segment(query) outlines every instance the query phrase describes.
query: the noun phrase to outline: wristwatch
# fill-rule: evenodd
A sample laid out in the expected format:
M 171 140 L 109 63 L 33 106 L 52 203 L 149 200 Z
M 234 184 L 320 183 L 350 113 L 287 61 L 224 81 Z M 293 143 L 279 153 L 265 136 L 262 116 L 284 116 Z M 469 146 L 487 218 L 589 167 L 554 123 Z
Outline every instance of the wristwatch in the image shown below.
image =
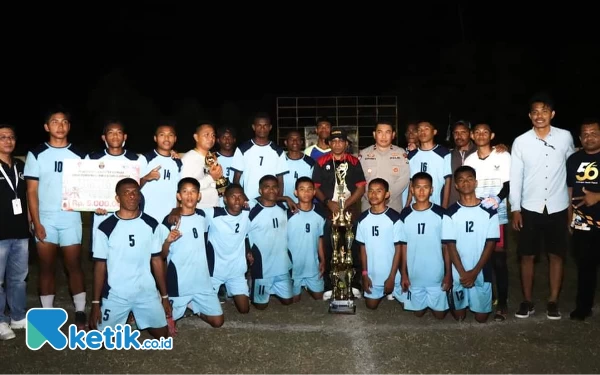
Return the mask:
M 331 199 L 325 198 L 327 199 L 323 199 L 325 200 L 323 202 L 326 206 L 330 200 Z

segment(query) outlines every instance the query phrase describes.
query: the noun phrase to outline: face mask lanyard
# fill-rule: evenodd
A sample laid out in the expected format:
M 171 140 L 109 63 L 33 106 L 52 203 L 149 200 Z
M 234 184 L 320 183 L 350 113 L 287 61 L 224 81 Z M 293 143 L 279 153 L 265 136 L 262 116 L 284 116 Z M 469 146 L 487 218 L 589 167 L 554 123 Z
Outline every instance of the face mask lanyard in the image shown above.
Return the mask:
M 0 166 L 0 171 L 6 180 L 11 189 L 15 192 L 15 197 L 18 198 L 17 190 L 19 177 L 18 176 L 17 168 L 15 163 L 14 167 L 15 177 L 15 184 L 14 188 L 12 182 L 4 170 L 2 166 L 1 164 Z

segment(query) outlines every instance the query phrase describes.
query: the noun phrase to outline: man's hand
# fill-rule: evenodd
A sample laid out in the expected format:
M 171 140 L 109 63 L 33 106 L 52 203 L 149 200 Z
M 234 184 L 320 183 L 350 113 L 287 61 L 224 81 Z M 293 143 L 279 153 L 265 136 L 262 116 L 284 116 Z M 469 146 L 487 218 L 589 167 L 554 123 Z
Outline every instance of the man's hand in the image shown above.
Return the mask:
M 209 172 L 210 175 L 215 181 L 222 176 L 223 176 L 223 171 L 221 165 L 217 165 L 212 165 Z
M 178 226 L 181 218 L 181 208 L 179 207 L 175 207 L 177 208 L 173 208 L 169 214 L 168 219 L 167 217 L 167 222 L 172 225 L 177 224 Z
M 145 176 L 142 178 L 146 181 L 150 181 L 157 180 L 160 178 L 160 173 L 158 172 L 161 168 L 161 166 L 159 165 L 154 168 Z
M 98 322 L 99 324 L 101 320 L 100 313 L 100 305 L 95 303 L 91 304 L 91 308 L 88 325 L 89 325 L 89 330 L 97 330 Z
M 497 153 L 501 153 L 508 152 L 509 150 L 508 146 L 507 146 L 503 144 L 499 144 L 494 147 Z
M 320 278 L 323 278 L 325 271 L 325 263 L 324 261 L 320 261 L 319 264 L 319 272 Z
M 40 242 L 44 242 L 44 241 L 46 237 L 46 232 L 44 227 L 41 223 L 37 225 L 34 224 L 34 232 L 35 236 Z
M 179 154 L 177 151 L 173 150 L 171 150 L 171 158 L 174 159 L 180 159 Z
M 512 223 L 513 229 L 517 230 L 515 231 L 520 231 L 523 226 L 523 220 L 520 211 L 514 211 L 513 214 L 513 219 Z
M 251 252 L 247 252 L 246 255 L 247 260 L 249 265 L 252 266 L 254 261 L 254 260 L 253 256 Z
M 95 210 L 95 214 L 100 215 L 106 215 L 108 211 L 106 209 L 98 208 Z
M 340 207 L 337 201 L 331 201 L 331 200 L 327 202 L 327 206 L 330 211 L 334 213 L 339 212 Z
M 395 275 L 388 277 L 384 283 L 384 294 L 390 294 L 394 291 L 395 281 Z
M 411 284 L 410 285 L 410 281 L 407 275 L 402 275 L 401 285 L 402 287 L 403 292 L 407 292 L 408 291 Z
M 449 273 L 445 275 L 442 281 L 442 285 L 441 286 L 443 291 L 446 291 L 450 289 L 452 285 L 452 277 L 451 273 Z
M 499 197 L 494 195 L 491 195 L 482 200 L 482 203 L 481 203 L 484 208 L 492 208 L 496 209 L 498 208 L 501 201 Z
M 363 281 L 363 289 L 365 293 L 370 293 L 371 291 L 372 285 L 372 281 L 369 277 L 368 275 L 363 275 L 362 279 Z
M 162 305 L 166 315 L 167 320 L 168 319 L 172 317 L 172 307 L 170 303 L 168 298 L 161 298 L 162 300 Z
M 574 206 L 577 208 L 582 207 L 580 206 L 584 205 L 588 207 L 592 206 L 596 204 L 600 201 L 600 193 L 591 192 L 587 190 L 583 186 L 582 191 L 584 195 L 583 196 L 573 197 L 572 200 L 574 202 L 580 201 Z
M 475 280 L 477 276 L 477 272 L 474 271 L 476 270 L 469 270 L 471 271 L 466 271 L 460 278 L 460 282 L 464 287 L 469 288 L 474 286 Z
M 287 205 L 293 213 L 296 213 L 298 211 L 298 207 L 296 203 L 289 197 L 288 196 L 284 196 L 283 198 L 285 201 Z

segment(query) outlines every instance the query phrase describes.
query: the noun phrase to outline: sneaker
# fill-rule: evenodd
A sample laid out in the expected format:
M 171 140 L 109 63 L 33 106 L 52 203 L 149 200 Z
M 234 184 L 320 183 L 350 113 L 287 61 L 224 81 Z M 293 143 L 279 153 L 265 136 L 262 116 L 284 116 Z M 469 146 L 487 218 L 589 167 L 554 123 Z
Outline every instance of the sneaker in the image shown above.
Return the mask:
M 23 319 L 18 321 L 12 320 L 11 321 L 10 325 L 11 329 L 25 329 L 27 324 L 27 322 L 25 318 Z
M 323 295 L 323 300 L 330 300 L 332 297 L 332 290 L 327 290 L 329 291 L 325 291 Z
M 583 321 L 587 318 L 592 316 L 592 310 L 585 310 L 577 308 L 575 310 L 570 313 L 570 319 L 574 320 Z
M 395 299 L 394 295 L 390 293 L 390 295 L 389 293 L 386 297 L 386 299 L 389 301 L 393 301 Z
M 352 293 L 354 297 L 354 298 L 359 299 L 362 297 L 362 294 L 359 289 L 353 287 L 352 289 Z
M 561 319 L 561 315 L 556 302 L 548 302 L 547 307 L 547 318 L 551 320 L 559 320 Z
M 0 324 L 0 340 L 7 340 L 14 339 L 16 336 L 12 329 L 9 327 L 8 323 L 3 322 L 1 323 Z
M 527 318 L 535 313 L 534 304 L 528 301 L 525 301 L 520 304 L 519 308 L 515 313 L 515 317 L 520 318 Z
M 506 320 L 507 318 L 507 309 L 504 305 L 504 307 L 498 307 L 495 314 L 494 319 L 494 321 L 501 322 Z
M 77 311 L 75 314 L 75 323 L 78 331 L 79 330 L 86 330 L 87 328 L 87 317 L 84 311 Z

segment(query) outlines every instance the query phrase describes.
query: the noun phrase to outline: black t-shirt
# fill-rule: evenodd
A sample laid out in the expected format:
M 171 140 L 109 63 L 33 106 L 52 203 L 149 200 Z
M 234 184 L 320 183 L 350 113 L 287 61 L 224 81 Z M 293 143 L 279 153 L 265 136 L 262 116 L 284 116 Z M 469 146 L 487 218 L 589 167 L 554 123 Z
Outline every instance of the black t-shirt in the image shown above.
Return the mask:
M 576 197 L 585 196 L 582 190 L 583 186 L 588 191 L 597 193 L 600 192 L 600 153 L 594 154 L 587 154 L 584 150 L 580 150 L 569 157 L 567 161 L 567 186 L 573 189 L 572 196 Z M 583 230 L 589 230 L 588 227 L 596 230 L 600 230 L 600 202 L 590 207 L 583 205 L 578 208 L 574 206 L 582 201 L 576 200 L 571 202 L 574 208 L 573 219 L 574 229 Z
M 23 177 L 24 166 L 24 162 L 19 159 L 13 158 L 13 166 L 10 167 L 1 160 L 0 163 L 5 173 L 10 180 L 14 189 L 16 183 L 15 176 L 15 167 L 16 165 L 18 182 L 16 186 L 17 192 L 17 196 L 21 201 L 22 213 L 18 215 L 14 215 L 13 206 L 12 201 L 16 198 L 15 193 L 6 180 L 3 174 L 0 172 L 0 240 L 13 239 L 25 239 L 30 237 L 28 222 L 28 207 L 26 197 L 26 183 Z

